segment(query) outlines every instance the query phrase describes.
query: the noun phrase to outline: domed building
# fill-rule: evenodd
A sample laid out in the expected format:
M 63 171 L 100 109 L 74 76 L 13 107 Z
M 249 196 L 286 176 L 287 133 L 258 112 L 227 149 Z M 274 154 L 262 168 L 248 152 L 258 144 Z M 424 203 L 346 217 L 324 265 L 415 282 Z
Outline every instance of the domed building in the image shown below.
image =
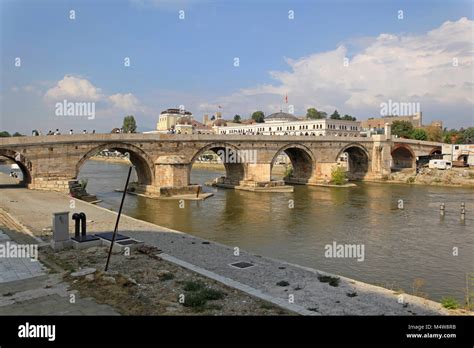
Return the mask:
M 264 120 L 265 123 L 289 122 L 294 121 L 299 121 L 299 119 L 295 116 L 291 114 L 280 111 L 281 112 L 274 113 L 265 117 Z
M 167 131 L 171 129 L 176 125 L 179 119 L 184 117 L 189 119 L 193 119 L 192 113 L 188 111 L 182 109 L 176 108 L 169 108 L 169 109 L 162 111 L 160 114 L 156 129 L 159 131 Z
M 269 115 L 265 117 L 262 123 L 248 123 L 244 121 L 239 124 L 232 124 L 228 126 L 222 120 L 218 119 L 214 121 L 213 128 L 217 134 L 244 135 L 273 135 L 296 136 L 330 136 L 353 137 L 359 137 L 361 129 L 360 122 L 350 120 L 334 119 L 309 119 L 305 117 L 298 118 L 292 114 L 284 112 L 280 111 Z

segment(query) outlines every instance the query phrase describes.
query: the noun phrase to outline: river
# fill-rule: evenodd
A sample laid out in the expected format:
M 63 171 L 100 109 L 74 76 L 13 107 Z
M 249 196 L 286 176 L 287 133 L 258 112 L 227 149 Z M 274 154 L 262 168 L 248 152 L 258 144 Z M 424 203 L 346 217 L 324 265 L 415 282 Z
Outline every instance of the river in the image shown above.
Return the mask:
M 334 188 L 295 186 L 294 193 L 258 193 L 205 187 L 204 191 L 213 192 L 214 196 L 203 201 L 186 201 L 183 209 L 177 200 L 159 200 L 127 195 L 123 213 L 140 219 L 234 247 L 239 247 L 258 254 L 338 274 L 369 283 L 424 296 L 437 301 L 446 296 L 456 297 L 460 303 L 464 303 L 467 273 L 474 275 L 474 190 L 448 187 L 367 183 L 358 183 L 356 188 Z M 113 191 L 124 186 L 127 170 L 126 165 L 89 160 L 81 169 L 80 178 L 88 178 L 87 192 L 96 194 L 102 201 L 101 206 L 118 210 L 121 194 Z M 359 261 L 355 258 L 325 258 L 325 246 L 338 243 L 364 245 L 364 261 Z M 192 170 L 192 183 L 202 183 L 223 174 L 214 170 L 196 169 Z M 466 202 L 467 217 L 463 224 L 460 220 L 460 202 Z M 441 220 L 438 207 L 442 201 L 446 206 L 446 216 Z M 399 200 L 403 200 L 403 209 L 398 208 Z

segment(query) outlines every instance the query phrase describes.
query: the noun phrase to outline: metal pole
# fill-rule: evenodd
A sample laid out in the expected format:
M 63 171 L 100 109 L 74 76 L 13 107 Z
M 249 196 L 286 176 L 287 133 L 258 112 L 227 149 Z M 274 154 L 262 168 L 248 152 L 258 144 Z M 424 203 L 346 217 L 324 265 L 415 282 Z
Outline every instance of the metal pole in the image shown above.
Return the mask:
M 123 206 L 124 200 L 126 195 L 129 182 L 133 166 L 130 166 L 123 194 L 118 214 L 111 243 L 109 251 L 105 268 L 105 272 L 107 272 L 110 259 L 113 247 L 116 237 L 116 235 L 120 218 Z

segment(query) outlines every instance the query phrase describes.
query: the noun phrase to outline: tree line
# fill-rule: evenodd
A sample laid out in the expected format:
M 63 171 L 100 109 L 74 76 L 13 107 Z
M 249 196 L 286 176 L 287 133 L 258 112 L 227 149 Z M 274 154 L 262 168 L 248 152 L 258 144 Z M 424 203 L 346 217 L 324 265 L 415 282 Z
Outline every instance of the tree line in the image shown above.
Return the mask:
M 15 137 L 22 136 L 24 135 L 18 132 L 16 132 L 12 134 L 11 134 L 7 131 L 0 131 L 0 137 Z
M 447 128 L 442 129 L 434 126 L 429 126 L 422 128 L 415 128 L 411 122 L 407 121 L 394 121 L 392 124 L 392 134 L 402 138 L 430 141 L 441 142 L 452 144 L 474 144 L 474 127 L 464 128 L 461 127 L 459 130 L 453 129 L 448 130 Z

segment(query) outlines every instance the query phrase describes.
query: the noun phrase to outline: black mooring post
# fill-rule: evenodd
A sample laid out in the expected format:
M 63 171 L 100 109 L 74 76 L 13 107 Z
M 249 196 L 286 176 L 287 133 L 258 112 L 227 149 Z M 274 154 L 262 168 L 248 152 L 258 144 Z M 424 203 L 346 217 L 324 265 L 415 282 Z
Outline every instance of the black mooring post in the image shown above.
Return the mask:
M 116 237 L 116 235 L 120 218 L 123 206 L 124 200 L 126 195 L 129 182 L 133 166 L 130 166 L 123 194 L 118 214 L 111 243 L 109 251 L 105 268 L 105 273 L 108 269 L 108 267 L 113 247 Z
M 72 216 L 72 218 L 75 222 L 75 237 L 78 242 L 80 239 L 80 215 L 78 213 L 74 213 Z
M 86 217 L 85 213 L 81 212 L 79 215 L 81 223 L 81 240 L 84 239 L 85 241 L 86 237 L 86 233 L 87 235 L 86 228 Z

